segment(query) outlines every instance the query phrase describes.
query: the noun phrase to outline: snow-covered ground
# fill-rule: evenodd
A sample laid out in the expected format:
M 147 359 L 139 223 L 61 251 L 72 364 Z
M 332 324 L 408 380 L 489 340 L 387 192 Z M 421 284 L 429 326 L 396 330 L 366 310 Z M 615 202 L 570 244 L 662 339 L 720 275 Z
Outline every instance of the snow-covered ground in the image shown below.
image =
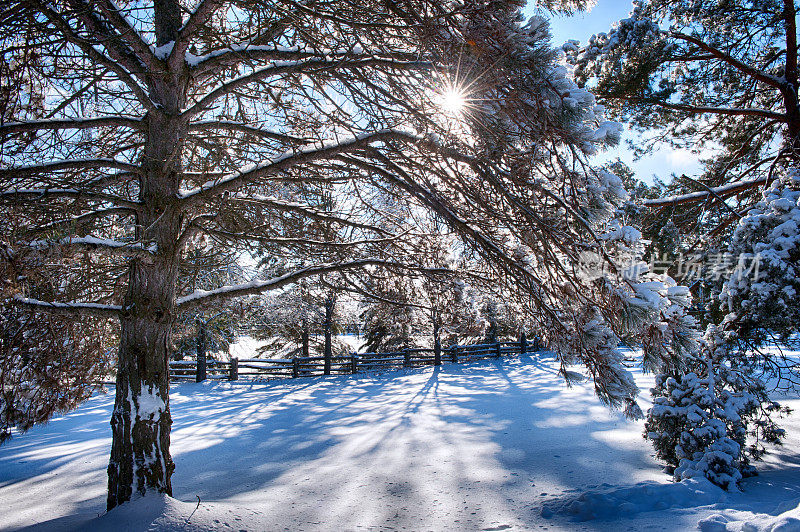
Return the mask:
M 173 478 L 174 498 L 147 497 L 104 515 L 105 477 L 110 441 L 109 421 L 113 394 L 95 396 L 74 412 L 17 437 L 0 447 L 0 529 L 17 529 L 32 525 L 44 530 L 167 530 L 617 530 L 800 530 L 800 413 L 785 422 L 790 434 L 785 446 L 760 465 L 762 475 L 744 481 L 742 493 L 726 493 L 705 482 L 671 483 L 641 436 L 642 422 L 630 422 L 600 404 L 587 384 L 565 389 L 550 357 L 544 355 L 388 373 L 254 383 L 185 383 L 172 388 L 173 454 L 177 468 Z M 644 391 L 649 385 L 649 376 L 636 375 Z M 799 398 L 785 401 L 799 411 Z

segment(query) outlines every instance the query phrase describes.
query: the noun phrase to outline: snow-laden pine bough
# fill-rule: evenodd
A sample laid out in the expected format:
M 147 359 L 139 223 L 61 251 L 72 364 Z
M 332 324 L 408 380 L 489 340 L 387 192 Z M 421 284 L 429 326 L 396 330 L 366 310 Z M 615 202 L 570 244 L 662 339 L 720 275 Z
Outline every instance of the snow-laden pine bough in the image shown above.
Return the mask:
M 119 334 L 108 497 L 108 508 L 149 492 L 171 493 L 170 418 L 167 364 L 175 318 L 187 310 L 272 290 L 315 276 L 369 278 L 379 272 L 427 274 L 432 280 L 449 272 L 425 253 L 426 234 L 416 229 L 416 220 L 429 219 L 448 226 L 459 235 L 457 250 L 470 258 L 472 268 L 518 301 L 526 319 L 559 355 L 565 379 L 576 378 L 568 366 L 580 363 L 592 377 L 600 399 L 637 417 L 636 388 L 616 348 L 621 338 L 643 342 L 645 367 L 660 370 L 676 366 L 695 345 L 686 289 L 650 275 L 640 262 L 639 234 L 617 216 L 626 193 L 618 177 L 590 166 L 586 158 L 619 138 L 620 126 L 608 121 L 590 93 L 576 86 L 549 43 L 547 23 L 538 16 L 523 24 L 516 2 L 397 1 L 392 3 L 346 0 L 318 3 L 271 0 L 235 5 L 222 0 L 117 4 L 109 0 L 23 0 L 8 5 L 0 33 L 5 64 L 3 86 L 18 89 L 3 93 L 1 223 L 20 266 L 39 273 L 36 279 L 22 275 L 9 280 L 24 307 L 50 313 L 119 319 Z M 280 264 L 281 274 L 231 286 L 224 281 L 230 252 L 258 248 Z M 441 105 L 443 90 L 458 94 L 459 105 Z

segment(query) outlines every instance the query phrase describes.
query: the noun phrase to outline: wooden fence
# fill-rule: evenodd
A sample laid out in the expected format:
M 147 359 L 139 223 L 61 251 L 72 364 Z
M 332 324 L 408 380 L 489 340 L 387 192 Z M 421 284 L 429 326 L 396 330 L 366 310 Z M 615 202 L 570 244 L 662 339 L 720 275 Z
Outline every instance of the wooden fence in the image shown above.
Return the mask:
M 523 334 L 517 342 L 500 342 L 488 344 L 456 345 L 445 348 L 411 348 L 400 351 L 379 353 L 353 353 L 347 356 L 325 356 L 302 357 L 287 359 L 263 359 L 259 358 L 243 359 L 234 358 L 227 362 L 209 359 L 169 361 L 170 378 L 174 381 L 193 381 L 200 382 L 207 379 L 227 380 L 293 378 L 327 375 L 348 374 L 435 365 L 440 365 L 444 362 L 458 363 L 485 358 L 497 358 L 509 355 L 524 354 L 538 350 L 538 341 L 528 342 Z

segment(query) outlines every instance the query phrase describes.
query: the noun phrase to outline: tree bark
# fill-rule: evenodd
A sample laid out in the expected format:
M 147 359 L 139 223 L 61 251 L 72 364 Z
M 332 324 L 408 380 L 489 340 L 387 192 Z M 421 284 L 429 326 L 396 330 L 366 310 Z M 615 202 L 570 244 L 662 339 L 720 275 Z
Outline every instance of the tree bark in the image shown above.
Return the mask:
M 434 308 L 432 315 L 433 326 L 434 346 L 434 365 L 438 366 L 442 364 L 441 353 L 440 330 L 439 316 L 437 311 Z

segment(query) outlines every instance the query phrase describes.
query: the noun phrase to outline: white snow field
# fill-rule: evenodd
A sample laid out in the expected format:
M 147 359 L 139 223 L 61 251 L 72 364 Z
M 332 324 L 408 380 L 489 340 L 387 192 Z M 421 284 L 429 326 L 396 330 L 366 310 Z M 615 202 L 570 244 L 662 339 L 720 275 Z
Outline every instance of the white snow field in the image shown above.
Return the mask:
M 785 444 L 760 465 L 761 476 L 744 480 L 741 492 L 727 493 L 705 482 L 672 483 L 652 457 L 651 446 L 641 438 L 642 422 L 631 422 L 600 404 L 587 384 L 566 388 L 557 374 L 552 356 L 540 355 L 387 373 L 253 383 L 188 383 L 173 387 L 171 401 L 174 420 L 172 451 L 177 468 L 173 477 L 174 498 L 148 496 L 104 514 L 106 473 L 110 441 L 109 419 L 114 394 L 96 395 L 76 411 L 16 437 L 0 447 L 0 525 L 1 529 L 70 530 L 385 530 L 442 531 L 465 530 L 679 530 L 800 531 L 800 414 L 785 420 L 789 435 Z M 649 376 L 636 375 L 646 398 Z M 799 398 L 784 401 L 799 410 Z

